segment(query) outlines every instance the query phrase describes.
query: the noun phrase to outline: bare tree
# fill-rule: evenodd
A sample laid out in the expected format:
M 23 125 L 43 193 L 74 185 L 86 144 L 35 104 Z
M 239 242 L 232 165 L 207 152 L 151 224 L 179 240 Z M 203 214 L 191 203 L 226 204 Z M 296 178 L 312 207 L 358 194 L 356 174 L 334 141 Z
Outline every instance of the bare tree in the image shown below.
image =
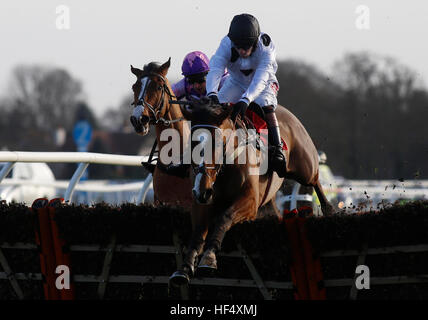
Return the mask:
M 341 85 L 345 90 L 354 92 L 359 100 L 378 98 L 395 102 L 395 106 L 403 111 L 407 111 L 408 106 L 406 102 L 417 87 L 421 87 L 422 85 L 415 72 L 406 66 L 399 63 L 394 59 L 390 57 L 386 57 L 367 52 L 347 53 L 342 59 L 335 63 L 334 68 L 334 77 L 337 83 Z
M 410 176 L 416 165 L 409 166 L 409 153 L 419 153 L 423 144 L 416 142 L 422 131 L 424 126 L 416 129 L 415 125 L 422 114 L 418 115 L 418 105 L 415 101 L 415 95 L 423 85 L 414 71 L 392 58 L 365 52 L 356 52 L 358 53 L 347 54 L 334 65 L 334 78 L 346 93 L 345 105 L 347 110 L 345 121 L 349 124 L 349 150 L 343 152 L 349 153 L 350 171 L 352 177 L 369 177 L 376 178 L 380 171 L 385 175 L 396 177 Z
M 133 100 L 132 95 L 128 95 L 123 98 L 121 102 L 117 108 L 110 108 L 105 111 L 99 122 L 100 124 L 105 130 L 117 132 L 133 132 L 133 129 L 129 119 L 132 112 L 132 108 L 131 104 Z
M 82 86 L 80 82 L 72 77 L 67 71 L 63 69 L 36 65 L 20 65 L 13 70 L 11 84 L 10 98 L 14 108 L 18 108 L 26 111 L 28 115 L 32 117 L 33 125 L 40 128 L 51 126 L 54 124 L 59 124 L 67 129 L 72 127 L 78 102 L 83 99 Z

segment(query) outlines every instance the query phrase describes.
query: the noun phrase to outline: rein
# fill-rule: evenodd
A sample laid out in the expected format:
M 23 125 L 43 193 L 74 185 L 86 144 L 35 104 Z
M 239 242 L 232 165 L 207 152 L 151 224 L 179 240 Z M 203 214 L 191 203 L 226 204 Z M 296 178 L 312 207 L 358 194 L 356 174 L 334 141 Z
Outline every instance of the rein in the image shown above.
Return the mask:
M 199 173 L 204 174 L 202 175 L 207 175 L 207 169 L 215 170 L 215 175 L 217 176 L 222 170 L 225 158 L 226 145 L 227 144 L 223 143 L 223 159 L 222 163 L 218 164 L 218 166 L 214 163 L 214 167 L 210 167 L 206 166 L 203 162 L 196 167 L 197 166 L 192 166 L 195 176 Z M 218 127 L 213 125 L 209 125 L 207 124 L 205 125 L 195 125 L 191 127 L 191 131 L 192 133 L 195 128 L 206 128 L 222 130 Z
M 156 117 L 163 111 L 165 104 L 165 92 L 169 97 L 171 99 L 176 99 L 176 96 L 171 93 L 167 85 L 167 80 L 161 75 L 157 73 L 152 72 L 141 78 L 141 83 L 143 79 L 145 79 L 144 88 L 142 88 L 137 105 L 142 105 L 143 108 L 147 107 L 152 114 L 154 118 L 150 118 L 149 123 L 154 125 L 161 124 L 168 127 L 172 124 L 181 121 L 186 119 L 183 117 L 171 120 L 168 120 L 163 117 Z M 156 76 L 160 78 L 163 82 L 162 88 L 162 93 L 156 107 L 153 106 L 145 100 L 145 96 L 147 88 L 151 80 L 147 76 Z M 160 163 L 157 158 L 153 159 L 154 154 L 156 153 L 157 139 L 155 139 L 147 162 L 142 162 L 142 164 L 149 172 L 154 173 L 154 167 Z M 154 161 L 156 161 L 156 165 L 151 164 Z M 175 100 L 169 100 L 169 104 L 170 103 Z M 169 108 L 165 113 L 165 114 L 169 112 Z
M 232 137 L 230 135 L 226 142 L 223 142 L 223 156 L 222 163 L 218 164 L 213 167 L 209 167 L 204 164 L 204 162 L 203 162 L 196 167 L 197 166 L 192 166 L 192 168 L 195 174 L 201 173 L 205 175 L 207 174 L 206 168 L 207 169 L 215 170 L 215 175 L 217 176 L 221 173 L 227 158 L 227 153 L 226 155 L 227 147 Z M 222 129 L 217 126 L 206 124 L 201 124 L 199 125 L 195 125 L 191 127 L 191 131 L 192 133 L 195 128 L 202 128 L 217 129 L 221 131 L 221 130 Z M 242 147 L 238 146 L 238 149 L 233 152 L 232 154 L 233 158 L 236 158 L 239 154 L 239 149 L 240 151 Z
M 223 158 L 222 163 L 217 166 L 212 167 L 208 167 L 202 162 L 197 166 L 192 166 L 193 171 L 195 175 L 200 174 L 207 175 L 207 169 L 215 170 L 215 176 L 217 177 L 222 172 L 223 166 L 227 157 L 226 153 L 227 145 L 229 144 L 231 137 L 229 137 L 225 144 L 223 141 Z M 273 174 L 270 174 L 268 178 L 268 182 L 264 193 L 261 201 L 259 204 L 259 208 L 263 204 L 267 197 L 269 193 L 272 184 L 273 178 Z M 195 128 L 202 128 L 217 129 L 222 130 L 218 127 L 213 125 L 197 125 L 193 125 L 191 129 L 192 133 Z M 243 147 L 238 145 L 236 150 L 232 154 L 233 159 L 238 157 Z M 247 140 L 245 145 L 248 145 L 249 141 Z M 248 132 L 249 131 L 245 130 L 247 134 L 248 138 Z M 214 186 L 217 181 L 217 179 L 214 183 Z M 235 121 L 234 127 L 236 123 Z

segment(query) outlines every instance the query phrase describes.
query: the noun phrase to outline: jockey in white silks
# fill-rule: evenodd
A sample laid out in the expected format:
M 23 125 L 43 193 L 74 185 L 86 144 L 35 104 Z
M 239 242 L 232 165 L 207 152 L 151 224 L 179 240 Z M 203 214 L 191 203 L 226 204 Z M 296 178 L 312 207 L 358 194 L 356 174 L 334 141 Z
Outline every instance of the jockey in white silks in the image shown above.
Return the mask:
M 268 128 L 269 143 L 272 150 L 271 164 L 273 169 L 281 177 L 285 177 L 286 167 L 286 160 L 282 150 L 282 144 L 278 122 L 275 113 L 277 102 L 277 93 L 279 89 L 278 81 L 275 75 L 277 68 L 275 47 L 270 37 L 265 33 L 261 33 L 258 21 L 254 16 L 247 14 L 241 14 L 234 17 L 230 26 L 228 35 L 221 40 L 220 45 L 210 61 L 210 70 L 207 75 L 206 84 L 207 95 L 214 103 L 233 103 L 232 120 L 235 120 L 238 114 L 244 115 L 249 104 L 254 103 L 263 108 Z M 229 76 L 219 91 L 219 84 L 226 68 L 228 70 Z

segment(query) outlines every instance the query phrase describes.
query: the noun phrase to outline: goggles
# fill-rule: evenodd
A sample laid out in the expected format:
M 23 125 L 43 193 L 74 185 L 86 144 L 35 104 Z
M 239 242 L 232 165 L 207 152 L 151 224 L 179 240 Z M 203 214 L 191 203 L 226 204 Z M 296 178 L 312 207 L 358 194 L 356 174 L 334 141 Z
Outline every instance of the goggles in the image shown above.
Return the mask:
M 243 43 L 234 43 L 234 47 L 237 49 L 241 49 L 246 50 L 251 49 L 249 48 L 253 47 L 254 43 L 245 42 Z
M 206 82 L 206 78 L 207 74 L 205 73 L 201 74 L 199 74 L 188 76 L 187 79 L 188 83 L 191 84 L 197 83 L 201 84 L 205 82 Z

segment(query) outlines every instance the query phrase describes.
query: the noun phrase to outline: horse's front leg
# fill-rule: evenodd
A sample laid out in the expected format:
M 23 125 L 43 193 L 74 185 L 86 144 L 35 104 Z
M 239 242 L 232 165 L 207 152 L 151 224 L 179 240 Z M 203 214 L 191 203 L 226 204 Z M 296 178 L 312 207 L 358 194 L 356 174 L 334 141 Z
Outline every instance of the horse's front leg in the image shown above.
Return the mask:
M 204 254 L 203 255 L 198 266 L 197 273 L 201 275 L 208 275 L 217 269 L 216 253 L 220 251 L 222 242 L 227 231 L 235 224 L 243 221 L 255 219 L 257 212 L 256 194 L 255 190 L 248 185 L 241 194 L 225 212 L 217 216 L 214 224 L 210 230 L 206 241 Z
M 192 207 L 192 223 L 193 231 L 186 251 L 183 258 L 183 263 L 180 269 L 173 273 L 173 274 L 170 278 L 170 283 L 176 286 L 187 285 L 194 274 L 194 269 L 197 257 L 202 253 L 203 246 L 208 232 L 208 228 L 210 217 L 210 211 L 208 206 L 203 207 L 199 205 L 195 204 Z

